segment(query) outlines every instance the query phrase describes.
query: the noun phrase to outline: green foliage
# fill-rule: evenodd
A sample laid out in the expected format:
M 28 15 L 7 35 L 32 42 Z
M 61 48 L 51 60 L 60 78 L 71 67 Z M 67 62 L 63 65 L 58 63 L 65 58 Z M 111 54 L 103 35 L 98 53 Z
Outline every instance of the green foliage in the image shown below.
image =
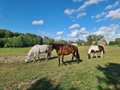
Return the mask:
M 115 42 L 119 47 L 120 45 L 120 38 L 116 38 L 115 41 Z
M 36 44 L 42 44 L 43 42 L 43 40 L 41 36 L 38 36 L 34 34 L 28 33 L 24 34 L 16 32 L 14 33 L 8 30 L 6 30 L 2 29 L 1 31 L 0 29 L 0 47 L 25 47 L 32 46 Z
M 85 41 L 83 40 L 78 39 L 77 42 L 78 45 L 84 45 L 85 43 Z
M 47 44 L 54 43 L 54 39 L 50 38 L 46 36 L 45 36 L 43 40 L 44 44 Z
M 12 32 L 9 30 L 4 29 L 0 29 L 0 38 L 9 38 L 13 36 L 13 32 Z
M 87 38 L 87 40 L 88 44 L 92 44 L 94 41 L 95 43 L 104 38 L 102 35 L 89 35 Z
M 116 45 L 115 41 L 111 41 L 110 40 L 109 45 Z
M 57 40 L 53 43 L 58 44 L 68 44 L 68 42 L 64 40 Z

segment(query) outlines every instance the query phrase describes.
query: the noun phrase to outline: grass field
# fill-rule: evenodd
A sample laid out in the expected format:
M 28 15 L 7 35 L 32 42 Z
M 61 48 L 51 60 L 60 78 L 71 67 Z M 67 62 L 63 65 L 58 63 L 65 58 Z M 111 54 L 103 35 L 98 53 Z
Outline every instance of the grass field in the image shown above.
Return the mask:
M 55 51 L 52 52 L 52 58 L 48 61 L 46 61 L 42 60 L 41 62 L 37 62 L 33 63 L 32 62 L 28 63 L 20 62 L 22 63 L 17 62 L 19 63 L 6 63 L 0 62 L 0 90 L 120 90 L 120 47 L 114 46 L 106 46 L 105 49 L 106 52 L 105 53 L 104 58 L 94 58 L 90 60 L 88 60 L 86 56 L 89 46 L 79 46 L 79 51 L 82 61 L 81 63 L 77 64 L 76 62 L 72 62 L 71 65 L 64 66 L 64 65 L 58 66 L 58 58 L 56 57 L 57 55 Z M 26 55 L 28 51 L 31 48 L 0 48 L 0 57 L 9 56 L 21 56 Z M 66 61 L 70 61 L 71 59 L 71 55 L 67 55 L 69 56 L 65 56 L 64 60 Z M 44 57 L 45 55 L 43 52 L 42 56 Z

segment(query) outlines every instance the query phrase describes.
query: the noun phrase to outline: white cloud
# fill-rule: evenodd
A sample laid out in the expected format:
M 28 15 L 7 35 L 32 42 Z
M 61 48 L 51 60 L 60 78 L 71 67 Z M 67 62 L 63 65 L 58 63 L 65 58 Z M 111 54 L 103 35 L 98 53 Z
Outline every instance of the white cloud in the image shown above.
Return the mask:
M 99 35 L 103 35 L 106 41 L 107 40 L 113 40 L 119 36 L 116 34 L 117 29 L 118 31 L 119 25 L 110 24 L 112 25 L 109 26 L 103 26 L 98 29 L 98 31 L 91 33 L 94 34 Z
M 73 9 L 67 9 L 63 12 L 68 15 L 69 15 L 73 14 L 75 10 Z
M 86 30 L 86 28 L 82 27 L 84 28 L 79 29 L 81 30 L 75 29 L 76 30 L 71 30 L 71 32 L 72 33 L 68 34 L 68 36 L 71 40 L 75 40 L 79 39 L 77 38 L 86 40 L 86 38 L 89 34 Z
M 77 9 L 66 9 L 64 11 L 65 14 L 69 15 L 69 16 L 72 15 L 73 13 L 78 13 L 77 16 L 74 17 L 79 18 L 79 17 L 86 16 L 86 12 L 83 13 L 81 13 L 82 10 L 84 10 L 87 7 L 94 4 L 98 4 L 99 2 L 106 1 L 106 0 L 73 0 L 73 2 L 81 2 L 81 1 L 84 1 L 84 3 L 79 7 Z M 79 13 L 80 12 L 80 13 Z
M 72 30 L 71 32 L 72 33 L 67 35 L 71 38 L 77 38 L 79 36 L 79 32 L 76 28 L 76 30 Z
M 111 9 L 117 7 L 120 3 L 120 1 L 119 0 L 117 1 L 112 5 L 108 5 L 105 9 L 108 9 L 106 10 Z
M 85 1 L 83 5 L 79 7 L 76 11 L 78 12 L 93 4 L 99 4 L 97 3 L 101 2 L 105 0 L 88 0 L 86 1 Z
M 112 9 L 112 5 L 108 5 L 105 9 Z
M 100 18 L 101 15 L 99 14 L 95 16 L 90 17 L 92 18 L 96 18 L 96 19 Z
M 59 31 L 55 34 L 58 35 L 64 34 L 63 33 L 63 31 Z
M 91 16 L 91 18 L 96 19 L 97 19 L 96 22 L 100 22 L 104 20 L 104 18 L 103 18 L 107 13 L 108 12 L 103 12 L 100 14 L 95 15 L 97 16 Z
M 95 22 L 101 22 L 102 20 L 103 19 L 99 19 Z
M 58 31 L 56 34 L 56 35 L 55 39 L 58 40 L 62 39 L 61 38 L 61 35 L 65 32 L 61 31 Z
M 37 21 L 33 21 L 32 24 L 35 25 L 43 25 L 44 23 L 44 21 L 42 20 L 35 20 Z
M 109 13 L 104 17 L 107 18 L 112 18 L 112 20 L 120 20 L 120 8 L 117 8 L 119 9 L 109 11 Z
M 38 33 L 39 31 L 40 35 L 45 36 L 50 36 L 52 35 L 48 32 L 39 30 Z
M 77 16 L 77 18 L 79 18 L 83 16 L 87 16 L 86 15 L 85 11 L 84 13 L 79 13 Z
M 86 28 L 82 27 L 84 28 L 81 28 L 79 32 L 81 33 L 79 34 L 88 34 L 88 31 L 87 33 Z
M 80 25 L 78 24 L 74 24 L 70 26 L 69 29 L 74 29 L 80 27 Z
M 83 0 L 73 0 L 73 2 L 81 2 Z

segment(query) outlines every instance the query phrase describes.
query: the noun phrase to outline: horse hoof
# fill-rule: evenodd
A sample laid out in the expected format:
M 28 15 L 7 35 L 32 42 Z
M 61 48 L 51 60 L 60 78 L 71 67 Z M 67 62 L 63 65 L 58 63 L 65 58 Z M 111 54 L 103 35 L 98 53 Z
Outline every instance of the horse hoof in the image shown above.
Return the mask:
M 68 65 L 66 63 L 62 63 L 66 66 Z

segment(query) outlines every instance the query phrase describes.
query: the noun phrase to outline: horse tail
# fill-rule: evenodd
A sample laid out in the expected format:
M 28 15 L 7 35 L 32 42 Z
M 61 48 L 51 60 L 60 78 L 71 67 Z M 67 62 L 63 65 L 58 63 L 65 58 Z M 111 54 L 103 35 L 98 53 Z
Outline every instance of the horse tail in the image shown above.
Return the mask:
M 80 60 L 80 57 L 79 52 L 77 47 L 76 53 L 76 57 Z

